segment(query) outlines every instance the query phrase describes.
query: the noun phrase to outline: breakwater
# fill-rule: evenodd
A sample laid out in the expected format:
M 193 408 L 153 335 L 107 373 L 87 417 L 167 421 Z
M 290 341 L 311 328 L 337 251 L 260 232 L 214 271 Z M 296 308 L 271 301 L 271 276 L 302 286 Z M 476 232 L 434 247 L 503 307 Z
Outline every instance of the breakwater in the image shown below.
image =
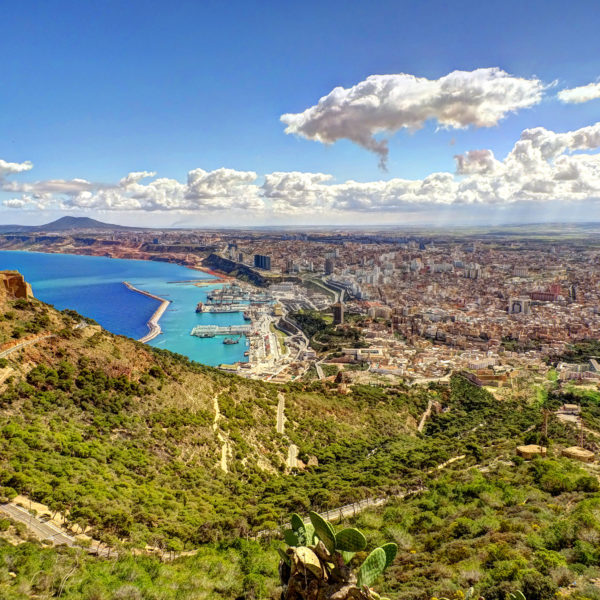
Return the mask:
M 125 280 L 123 283 L 128 289 L 158 301 L 161 303 L 157 310 L 153 314 L 147 323 L 149 330 L 148 334 L 138 339 L 139 342 L 146 343 L 158 336 L 162 331 L 159 322 L 160 319 L 171 302 L 144 290 L 138 289 Z

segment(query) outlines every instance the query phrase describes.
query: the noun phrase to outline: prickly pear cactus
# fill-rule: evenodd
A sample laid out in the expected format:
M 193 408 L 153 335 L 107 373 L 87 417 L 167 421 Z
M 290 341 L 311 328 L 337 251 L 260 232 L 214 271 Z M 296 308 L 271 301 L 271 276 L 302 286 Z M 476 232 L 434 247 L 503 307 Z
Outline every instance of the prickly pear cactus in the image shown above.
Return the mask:
M 336 534 L 332 525 L 315 512 L 309 514 L 311 523 L 304 523 L 297 514 L 291 516 L 291 529 L 284 531 L 284 537 L 289 546 L 286 550 L 278 549 L 282 559 L 279 565 L 279 572 L 283 590 L 281 600 L 385 600 L 370 589 L 371 585 L 393 561 L 397 552 L 397 544 L 390 543 L 372 551 L 363 562 L 357 574 L 352 569 L 351 562 L 357 553 L 365 549 L 367 543 L 363 534 L 355 528 L 346 528 Z M 521 598 L 511 598 L 511 600 L 525 600 Z

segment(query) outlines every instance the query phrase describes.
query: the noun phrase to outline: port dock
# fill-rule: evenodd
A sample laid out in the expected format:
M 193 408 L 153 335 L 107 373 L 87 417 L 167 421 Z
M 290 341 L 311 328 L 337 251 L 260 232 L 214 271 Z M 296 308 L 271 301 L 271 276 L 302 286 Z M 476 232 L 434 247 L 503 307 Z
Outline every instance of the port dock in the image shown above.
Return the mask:
M 245 335 L 250 333 L 252 329 L 252 325 L 236 325 L 228 326 L 206 325 L 198 325 L 193 328 L 190 335 L 198 337 L 213 337 L 223 335 Z
M 137 288 L 125 280 L 123 284 L 131 291 L 141 294 L 158 301 L 161 303 L 157 310 L 152 315 L 147 324 L 149 330 L 148 334 L 138 339 L 139 342 L 146 343 L 158 336 L 162 332 L 159 321 L 169 305 L 170 301 L 162 298 L 151 293 Z

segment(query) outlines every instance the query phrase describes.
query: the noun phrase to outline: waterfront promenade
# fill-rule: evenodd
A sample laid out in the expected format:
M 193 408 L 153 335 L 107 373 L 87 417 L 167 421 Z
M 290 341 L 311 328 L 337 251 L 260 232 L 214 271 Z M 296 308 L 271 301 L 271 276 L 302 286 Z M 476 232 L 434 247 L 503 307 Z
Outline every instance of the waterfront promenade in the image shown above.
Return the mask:
M 147 323 L 149 330 L 148 334 L 138 339 L 139 342 L 146 343 L 158 336 L 162 331 L 159 322 L 160 319 L 169 305 L 170 301 L 143 290 L 138 289 L 125 280 L 123 283 L 128 289 L 158 301 L 161 303 L 157 310 L 153 314 Z

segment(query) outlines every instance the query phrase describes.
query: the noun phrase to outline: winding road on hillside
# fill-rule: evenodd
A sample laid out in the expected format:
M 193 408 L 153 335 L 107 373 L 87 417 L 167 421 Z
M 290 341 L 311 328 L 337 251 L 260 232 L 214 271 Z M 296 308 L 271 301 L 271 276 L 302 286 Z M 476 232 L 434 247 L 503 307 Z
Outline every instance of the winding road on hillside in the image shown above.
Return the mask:
M 6 350 L 0 352 L 0 358 L 4 358 L 14 352 L 26 347 L 37 343 L 43 340 L 48 338 L 53 337 L 53 334 L 44 334 L 28 340 L 25 340 Z
M 13 504 L 8 503 L 0 505 L 0 511 L 6 514 L 13 520 L 24 524 L 30 531 L 43 540 L 50 540 L 57 545 L 64 544 L 71 547 L 75 546 L 77 543 L 75 539 L 65 533 L 62 529 L 50 522 L 43 521 L 32 515 L 25 509 Z

